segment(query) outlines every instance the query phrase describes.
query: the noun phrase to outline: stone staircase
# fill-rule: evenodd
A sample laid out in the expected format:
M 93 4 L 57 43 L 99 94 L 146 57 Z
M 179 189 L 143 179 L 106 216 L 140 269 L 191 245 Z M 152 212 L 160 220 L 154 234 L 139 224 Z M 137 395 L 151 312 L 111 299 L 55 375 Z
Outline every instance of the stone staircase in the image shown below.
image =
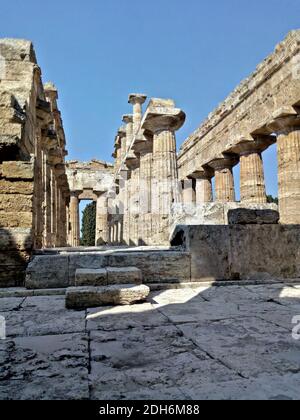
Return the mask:
M 176 247 L 141 247 L 139 248 L 110 248 L 97 250 L 93 249 L 59 249 L 38 251 L 28 266 L 26 274 L 26 288 L 30 290 L 53 289 L 65 289 L 71 287 L 104 287 L 130 284 L 141 285 L 142 281 L 151 288 L 157 285 L 172 285 L 191 282 L 191 260 L 190 253 Z
M 124 267 L 122 268 L 110 267 L 98 269 L 77 269 L 75 275 L 75 287 L 68 288 L 66 292 L 66 307 L 69 309 L 76 309 L 78 310 L 106 305 L 127 305 L 143 301 L 146 299 L 150 292 L 150 288 L 142 283 L 142 271 L 135 267 Z

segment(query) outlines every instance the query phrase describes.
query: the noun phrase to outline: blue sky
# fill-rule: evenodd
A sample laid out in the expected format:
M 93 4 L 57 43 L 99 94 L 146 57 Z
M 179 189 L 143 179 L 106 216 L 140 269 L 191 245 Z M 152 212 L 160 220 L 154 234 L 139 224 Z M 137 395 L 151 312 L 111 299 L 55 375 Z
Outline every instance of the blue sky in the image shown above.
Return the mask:
M 35 0 L 15 0 L 11 2 L 0 0 L 1 19 L 0 36 L 31 39 L 34 43 L 39 63 L 43 71 L 43 81 L 51 80 L 58 86 L 60 94 L 60 104 L 66 132 L 70 159 L 88 160 L 92 158 L 111 160 L 112 147 L 115 134 L 121 123 L 121 115 L 132 111 L 126 99 L 130 92 L 142 92 L 155 97 L 172 97 L 187 114 L 187 121 L 184 128 L 177 134 L 179 145 L 201 122 L 235 87 L 238 83 L 252 72 L 258 63 L 268 55 L 290 30 L 299 28 L 300 0 L 213 0 L 209 1 L 201 0 L 53 0 L 46 2 Z M 268 192 L 277 195 L 276 152 L 274 147 L 264 154 Z

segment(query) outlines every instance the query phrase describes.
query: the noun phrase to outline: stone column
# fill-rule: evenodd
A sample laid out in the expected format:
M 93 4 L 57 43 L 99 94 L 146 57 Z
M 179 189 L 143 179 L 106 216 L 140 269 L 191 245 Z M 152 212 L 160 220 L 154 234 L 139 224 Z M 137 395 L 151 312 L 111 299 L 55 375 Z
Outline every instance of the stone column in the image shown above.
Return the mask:
M 131 208 L 130 212 L 131 216 L 131 221 L 130 219 L 132 229 L 130 229 L 131 235 L 131 241 L 133 245 L 138 246 L 139 244 L 139 239 L 140 235 L 139 228 L 140 206 L 140 200 L 139 202 L 140 194 L 140 168 L 138 167 L 132 170 L 131 181 L 130 188 L 131 186 L 130 197 L 130 202 Z
M 182 198 L 183 204 L 188 205 L 194 204 L 195 203 L 195 199 L 194 180 L 192 179 L 186 179 L 182 181 L 183 186 L 182 193 Z
M 97 199 L 96 212 L 96 246 L 100 246 L 107 245 L 109 241 L 109 236 L 108 213 L 108 200 L 106 195 L 104 194 L 100 194 Z
M 152 182 L 153 146 L 153 138 L 150 136 L 146 138 L 141 132 L 140 135 L 135 138 L 135 143 L 133 146 L 135 154 L 139 156 L 140 161 L 139 174 L 140 172 L 139 185 L 139 245 L 151 245 L 152 231 L 152 219 L 151 210 L 152 193 L 151 186 Z
M 136 135 L 140 128 L 141 123 L 142 119 L 142 106 L 146 100 L 148 96 L 141 94 L 133 94 L 129 95 L 129 100 L 128 102 L 133 105 L 133 137 Z
M 71 230 L 70 234 L 71 240 L 71 244 L 69 244 L 73 247 L 79 247 L 80 245 L 80 228 L 79 207 L 79 200 L 77 194 L 73 193 L 71 193 L 70 204 L 70 220 Z
M 230 150 L 240 156 L 240 179 L 241 201 L 243 203 L 263 204 L 267 203 L 266 189 L 265 186 L 263 161 L 262 156 L 262 152 L 267 149 L 270 145 L 274 143 L 275 138 L 271 136 L 261 136 L 254 139 L 244 139 Z
M 197 206 L 199 204 L 208 203 L 213 201 L 213 197 L 212 182 L 213 172 L 208 170 L 204 170 L 196 173 L 193 177 L 195 178 L 196 184 L 196 202 Z
M 126 165 L 130 172 L 130 177 L 127 182 L 128 184 L 128 190 L 127 194 L 128 206 L 127 212 L 128 216 L 128 230 L 129 244 L 137 246 L 139 242 L 139 232 L 138 228 L 139 222 L 139 194 L 140 188 L 139 184 L 140 176 L 140 164 L 139 157 L 134 154 L 132 149 L 128 154 L 126 160 Z
M 233 167 L 237 162 L 237 160 L 233 158 L 223 158 L 221 159 L 217 159 L 209 163 L 209 166 L 215 170 L 215 188 L 216 202 L 236 202 L 235 192 L 233 172 Z
M 133 115 L 129 114 L 125 115 L 124 115 L 122 119 L 123 121 L 126 125 L 126 143 L 125 148 L 126 146 L 126 151 L 125 155 L 127 153 L 131 145 L 133 138 Z
M 169 243 L 169 233 L 172 205 L 180 202 L 176 148 L 176 142 L 175 133 L 183 124 L 185 120 L 185 114 L 180 110 L 176 108 L 174 102 L 170 100 L 152 99 L 149 104 L 148 108 L 145 115 L 142 128 L 153 134 L 153 158 L 152 177 L 153 181 L 152 190 L 153 191 L 152 198 L 153 230 L 155 233 L 155 241 L 159 244 Z
M 276 119 L 276 124 L 275 128 L 277 133 L 278 163 L 279 204 L 280 218 L 280 222 L 283 224 L 300 224 L 300 124 L 298 116 L 289 116 L 284 117 L 279 115 Z
M 56 241 L 56 205 L 57 191 L 56 193 L 57 185 L 54 167 L 52 167 L 51 170 L 51 243 L 52 247 L 55 247 Z

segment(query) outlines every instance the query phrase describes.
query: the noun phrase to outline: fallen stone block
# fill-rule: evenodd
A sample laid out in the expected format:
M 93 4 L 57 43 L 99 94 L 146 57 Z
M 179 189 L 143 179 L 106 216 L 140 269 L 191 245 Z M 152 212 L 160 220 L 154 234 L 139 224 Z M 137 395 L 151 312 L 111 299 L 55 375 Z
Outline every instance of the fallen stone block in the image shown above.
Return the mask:
M 123 284 L 142 284 L 142 274 L 141 270 L 135 267 L 124 267 L 120 268 L 112 267 L 108 267 L 107 270 L 108 281 L 108 285 Z
M 280 217 L 279 212 L 274 210 L 263 210 L 241 209 L 235 209 L 228 212 L 228 219 L 229 225 L 235 225 L 258 224 L 278 224 Z
M 107 270 L 105 269 L 78 269 L 76 270 L 75 279 L 75 285 L 78 286 L 104 286 L 108 285 L 108 281 Z
M 129 305 L 144 301 L 148 296 L 150 292 L 150 287 L 143 285 L 112 285 L 114 286 L 94 287 L 81 287 L 69 288 L 66 293 L 66 307 L 69 309 L 82 309 L 96 307 L 111 305 Z

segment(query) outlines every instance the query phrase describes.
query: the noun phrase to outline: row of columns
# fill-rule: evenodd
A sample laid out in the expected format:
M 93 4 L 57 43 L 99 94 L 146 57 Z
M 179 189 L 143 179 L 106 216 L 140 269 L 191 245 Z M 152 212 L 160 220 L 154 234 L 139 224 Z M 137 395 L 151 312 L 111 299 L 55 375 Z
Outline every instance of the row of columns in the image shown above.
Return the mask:
M 279 205 L 280 219 L 282 224 L 300 224 L 300 123 L 297 115 L 276 117 L 269 127 L 273 135 L 263 135 L 250 140 L 244 139 L 238 144 L 225 152 L 223 158 L 216 159 L 208 163 L 206 167 L 194 172 L 191 177 L 196 179 L 196 193 L 195 201 L 199 204 L 213 201 L 212 178 L 215 177 L 215 202 L 231 202 L 236 200 L 234 183 L 233 168 L 239 161 L 240 165 L 240 184 L 241 202 L 247 204 L 265 204 L 267 200 L 262 153 L 272 144 L 277 142 L 278 173 Z M 184 202 L 191 202 L 192 192 L 184 191 L 183 196 Z M 187 179 L 184 183 L 186 190 L 193 189 L 192 184 Z
M 119 234 L 117 240 L 112 232 L 110 240 L 114 243 L 125 243 L 131 245 L 163 244 L 168 241 L 171 210 L 173 204 L 180 201 L 180 194 L 179 190 L 175 132 L 183 125 L 185 114 L 180 110 L 176 109 L 173 101 L 158 99 L 151 100 L 144 116 L 142 114 L 142 105 L 146 99 L 146 95 L 135 95 L 129 96 L 129 101 L 133 106 L 133 115 L 126 115 L 123 119 L 126 125 L 125 129 L 119 130 L 115 145 L 116 149 L 114 155 L 116 162 L 120 166 L 117 178 L 120 185 L 119 193 L 115 199 L 116 207 L 124 209 L 123 215 L 111 218 L 111 231 L 116 232 L 114 226 L 121 221 L 123 228 L 123 237 Z M 127 134 L 121 136 L 122 131 Z
M 58 97 L 57 90 L 52 84 L 46 84 L 44 88 L 47 103 L 40 100 L 37 103 L 37 120 L 35 149 L 34 153 L 35 157 L 34 192 L 33 210 L 34 222 L 34 245 L 35 249 L 57 247 L 63 247 L 67 245 L 67 213 L 66 209 L 69 202 L 69 190 L 67 178 L 65 171 L 64 158 L 66 154 L 65 143 L 60 115 L 57 108 L 57 101 Z

